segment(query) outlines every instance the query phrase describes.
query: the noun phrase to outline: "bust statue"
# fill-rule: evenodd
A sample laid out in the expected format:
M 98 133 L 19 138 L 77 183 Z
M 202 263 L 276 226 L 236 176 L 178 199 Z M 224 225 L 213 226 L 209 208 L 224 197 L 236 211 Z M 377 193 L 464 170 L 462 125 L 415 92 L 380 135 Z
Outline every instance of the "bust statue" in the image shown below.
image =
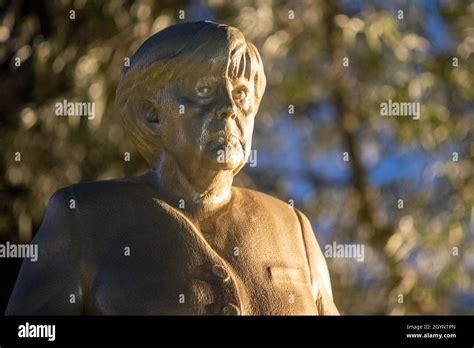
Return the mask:
M 338 314 L 333 298 L 327 266 L 308 220 L 300 211 L 284 202 L 259 192 L 232 186 L 233 178 L 245 164 L 250 153 L 254 121 L 266 84 L 262 61 L 255 46 L 246 40 L 240 31 L 230 26 L 205 21 L 173 25 L 150 37 L 134 54 L 129 67 L 123 68 L 116 94 L 117 109 L 141 153 L 150 165 L 150 170 L 142 176 L 75 184 L 57 191 L 50 199 L 43 222 L 33 241 L 38 247 L 38 262 L 24 261 L 6 311 L 7 315 L 315 315 Z

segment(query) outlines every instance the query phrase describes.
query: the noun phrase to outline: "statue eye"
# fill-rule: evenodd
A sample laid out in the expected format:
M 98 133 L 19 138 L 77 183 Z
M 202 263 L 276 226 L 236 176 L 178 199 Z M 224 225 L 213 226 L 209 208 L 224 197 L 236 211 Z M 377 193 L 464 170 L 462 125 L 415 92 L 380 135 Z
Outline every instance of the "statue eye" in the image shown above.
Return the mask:
M 196 93 L 199 97 L 204 98 L 208 98 L 208 97 L 212 96 L 213 92 L 214 92 L 212 87 L 207 85 L 206 85 L 196 88 Z
M 235 89 L 234 89 L 232 93 L 233 94 L 233 98 L 238 101 L 242 101 L 247 97 L 248 93 L 247 89 L 244 87 L 240 87 Z

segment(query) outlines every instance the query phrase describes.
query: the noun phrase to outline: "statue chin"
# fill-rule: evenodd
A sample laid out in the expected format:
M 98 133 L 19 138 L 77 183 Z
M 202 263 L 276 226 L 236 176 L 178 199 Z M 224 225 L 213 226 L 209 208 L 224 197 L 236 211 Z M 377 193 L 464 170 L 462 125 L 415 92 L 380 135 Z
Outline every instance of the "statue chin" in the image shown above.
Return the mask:
M 241 166 L 245 159 L 244 153 L 241 147 L 236 147 L 231 145 L 215 147 L 205 152 L 208 152 L 203 156 L 205 162 L 207 166 L 213 169 L 228 170 L 233 170 Z

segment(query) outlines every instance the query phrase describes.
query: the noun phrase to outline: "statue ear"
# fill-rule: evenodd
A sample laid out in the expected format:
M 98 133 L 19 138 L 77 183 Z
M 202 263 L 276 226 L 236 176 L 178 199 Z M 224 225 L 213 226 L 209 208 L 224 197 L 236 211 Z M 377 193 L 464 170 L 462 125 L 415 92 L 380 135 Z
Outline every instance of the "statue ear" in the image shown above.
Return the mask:
M 161 124 L 161 119 L 159 110 L 156 104 L 151 100 L 143 99 L 139 108 L 139 116 L 146 127 L 150 129 L 155 134 L 159 133 L 160 128 Z

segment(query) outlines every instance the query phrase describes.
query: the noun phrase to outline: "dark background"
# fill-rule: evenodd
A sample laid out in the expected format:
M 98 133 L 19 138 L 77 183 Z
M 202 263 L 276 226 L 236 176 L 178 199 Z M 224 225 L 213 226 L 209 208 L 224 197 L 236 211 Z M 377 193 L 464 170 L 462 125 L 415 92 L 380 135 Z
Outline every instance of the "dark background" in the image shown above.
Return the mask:
M 28 243 L 40 225 L 47 201 L 56 189 L 78 182 L 114 178 L 139 174 L 148 169 L 122 128 L 113 105 L 117 79 L 125 57 L 129 57 L 148 36 L 174 23 L 207 19 L 236 26 L 257 46 L 264 62 L 268 84 L 256 122 L 253 148 L 257 150 L 257 166 L 245 168 L 236 179 L 236 185 L 250 187 L 292 202 L 310 218 L 321 247 L 334 242 L 364 244 L 365 262 L 348 259 L 327 258 L 332 279 L 335 302 L 343 314 L 474 314 L 474 197 L 472 132 L 474 84 L 474 4 L 470 1 L 243 1 L 70 1 L 59 1 L 0 1 L 0 242 Z M 416 101 L 421 103 L 421 119 L 381 117 L 380 103 L 388 101 Z M 55 117 L 54 104 L 65 100 L 96 103 L 96 117 L 92 120 L 82 117 Z M 0 259 L 0 313 L 4 310 L 20 264 L 17 259 Z M 124 152 L 131 152 L 131 162 L 124 161 Z M 349 57 L 349 67 L 343 67 L 343 57 Z M 14 161 L 16 151 L 21 153 L 21 162 Z M 20 58 L 21 67 L 15 66 L 15 58 Z M 70 19 L 70 10 L 75 10 L 75 19 Z M 453 66 L 453 57 L 458 57 L 458 66 Z M 403 303 L 398 302 L 400 293 L 405 297 Z M 459 161 L 453 161 L 453 153 L 457 153 Z M 346 151 L 350 161 L 342 160 Z

